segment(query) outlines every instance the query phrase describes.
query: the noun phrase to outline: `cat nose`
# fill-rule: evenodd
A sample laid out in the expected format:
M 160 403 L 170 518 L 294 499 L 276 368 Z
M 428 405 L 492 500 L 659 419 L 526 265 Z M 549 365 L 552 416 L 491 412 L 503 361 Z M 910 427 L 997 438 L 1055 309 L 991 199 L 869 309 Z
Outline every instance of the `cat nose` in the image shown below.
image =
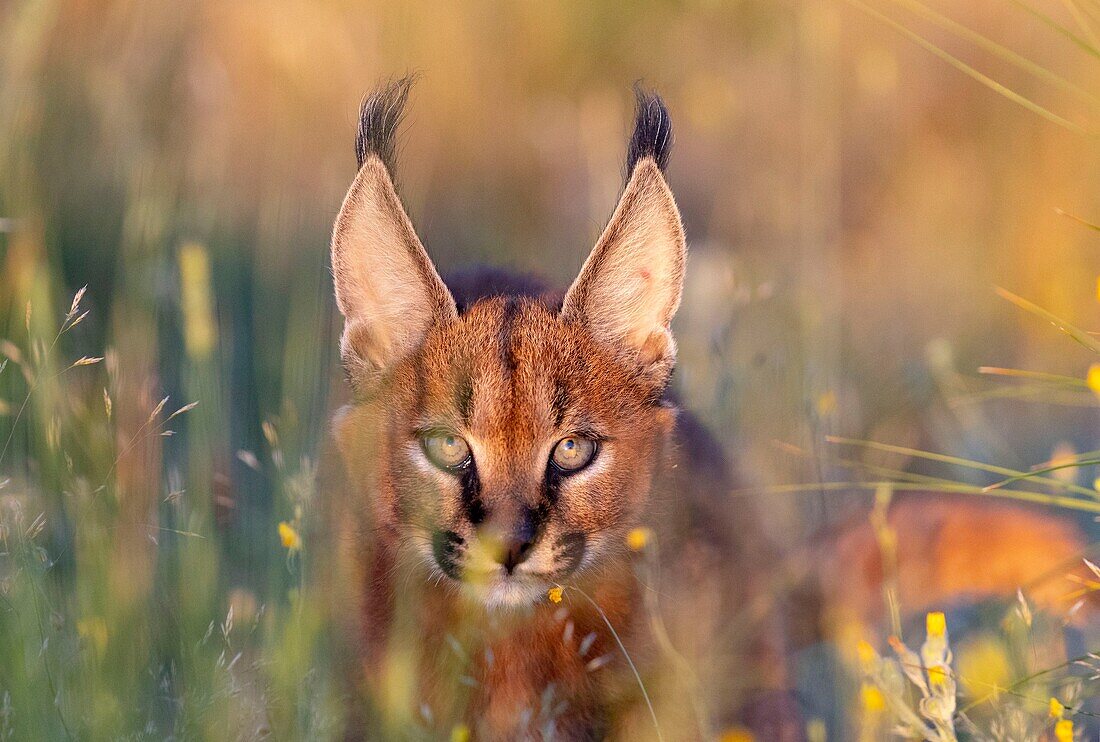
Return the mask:
M 508 574 L 512 574 L 516 568 L 530 556 L 537 538 L 538 532 L 537 514 L 526 508 L 519 515 L 518 519 L 511 521 L 511 527 L 500 528 L 497 532 L 497 541 L 493 556 L 494 560 L 502 566 Z
M 521 563 L 527 559 L 533 547 L 533 541 L 524 537 L 516 537 L 508 540 L 504 543 L 500 553 L 499 563 L 503 566 L 508 574 L 512 574 L 515 568 Z

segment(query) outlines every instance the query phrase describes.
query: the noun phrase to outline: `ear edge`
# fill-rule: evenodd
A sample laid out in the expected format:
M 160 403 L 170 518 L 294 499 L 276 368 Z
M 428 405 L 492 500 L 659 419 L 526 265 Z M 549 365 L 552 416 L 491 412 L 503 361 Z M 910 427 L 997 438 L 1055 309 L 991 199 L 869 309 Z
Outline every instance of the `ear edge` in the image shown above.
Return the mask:
M 686 236 L 678 207 L 659 163 L 652 155 L 645 155 L 636 163 L 613 212 L 592 250 L 586 258 L 577 277 L 567 291 L 562 304 L 562 315 L 568 319 L 578 318 L 584 311 L 592 276 L 607 259 L 607 254 L 630 225 L 630 211 L 648 195 L 658 204 L 665 218 L 670 240 L 675 246 L 671 278 L 678 288 L 668 307 L 663 323 L 667 327 L 679 306 L 686 265 Z
M 356 389 L 365 388 L 381 371 L 411 350 L 433 324 L 458 316 L 455 302 L 423 246 L 394 187 L 390 171 L 381 155 L 369 152 L 349 189 L 334 223 L 331 251 L 331 260 L 337 306 L 345 320 L 340 342 L 341 360 L 348 378 Z M 379 261 L 398 260 L 410 274 L 405 277 L 426 311 L 419 319 L 405 311 L 386 311 L 379 303 L 390 291 L 370 298 L 364 294 L 359 272 L 378 268 L 370 265 L 362 251 L 372 249 L 352 243 L 366 238 L 367 234 L 355 234 L 358 229 L 374 234 L 375 238 L 393 243 L 394 255 L 387 257 L 375 251 L 373 257 Z M 399 317 L 408 325 L 402 328 L 393 322 Z M 379 222 L 373 231 L 369 223 L 372 218 Z M 356 220 L 368 221 L 366 226 Z
M 655 323 L 649 327 L 638 328 L 638 335 L 633 342 L 622 342 L 637 351 L 639 363 L 669 374 L 675 361 L 676 347 L 671 331 L 671 322 L 680 303 L 686 264 L 686 238 L 679 210 L 666 180 L 660 163 L 654 155 L 646 154 L 635 163 L 616 208 L 563 301 L 561 315 L 565 320 L 581 322 L 591 319 L 593 312 L 591 291 L 601 273 L 614 269 L 615 257 L 612 253 L 630 248 L 621 245 L 631 230 L 646 229 L 645 221 L 653 219 L 653 211 L 657 212 L 656 225 L 664 230 L 664 239 L 670 247 L 665 284 L 667 290 L 661 299 L 661 311 Z
M 644 167 L 647 177 L 645 186 L 657 191 L 656 197 L 662 211 L 669 238 L 674 246 L 670 284 L 674 290 L 662 319 L 663 327 L 668 330 L 682 300 L 683 286 L 686 270 L 687 250 L 686 233 L 683 226 L 682 217 L 672 191 L 666 179 L 663 166 L 657 158 L 650 156 L 642 159 L 635 168 L 635 172 Z
M 639 197 L 639 171 L 647 166 L 647 161 L 660 172 L 660 168 L 652 157 L 645 157 L 632 168 L 618 199 L 615 208 L 592 248 L 586 257 L 577 276 L 567 290 L 563 299 L 561 313 L 568 319 L 576 318 L 581 314 L 588 298 L 587 294 L 592 274 L 598 271 L 601 265 L 606 259 L 606 254 L 626 227 L 627 213 Z
M 426 251 L 396 190 L 388 166 L 379 154 L 369 153 L 347 193 L 334 223 L 331 245 L 331 259 L 334 276 L 354 270 L 347 245 L 355 228 L 356 210 L 368 205 L 363 202 L 373 197 L 366 190 L 373 189 L 374 207 L 383 210 L 397 232 L 395 236 L 411 260 L 419 277 L 430 291 L 433 309 L 441 320 L 457 316 L 457 308 L 454 300 Z M 336 296 L 339 311 L 347 319 L 357 318 L 359 314 L 337 285 Z

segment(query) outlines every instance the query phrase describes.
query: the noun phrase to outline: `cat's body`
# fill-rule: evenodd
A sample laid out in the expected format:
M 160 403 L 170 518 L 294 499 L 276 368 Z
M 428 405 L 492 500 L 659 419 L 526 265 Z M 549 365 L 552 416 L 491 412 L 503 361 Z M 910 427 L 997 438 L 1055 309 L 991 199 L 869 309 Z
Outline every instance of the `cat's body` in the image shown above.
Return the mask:
M 346 322 L 340 348 L 353 399 L 334 418 L 332 454 L 324 467 L 327 534 L 335 559 L 324 561 L 320 582 L 331 598 L 347 685 L 348 737 L 359 739 L 605 739 L 701 739 L 730 724 L 747 722 L 762 740 L 796 740 L 804 733 L 787 684 L 783 615 L 800 645 L 828 636 L 840 608 L 849 627 L 881 624 L 885 568 L 869 525 L 857 521 L 780 566 L 744 501 L 728 496 L 735 484 L 718 444 L 688 413 L 678 412 L 667 391 L 676 353 L 669 325 L 679 302 L 687 247 L 677 208 L 662 172 L 671 140 L 667 114 L 659 98 L 641 95 L 627 160 L 628 177 L 618 206 L 574 284 L 565 293 L 501 271 L 475 271 L 443 283 L 411 226 L 391 181 L 393 138 L 409 83 L 403 80 L 366 100 L 356 147 L 360 169 L 336 221 L 332 259 L 337 302 Z M 1036 530 L 1032 513 L 923 499 L 895 505 L 891 517 L 898 534 L 897 586 L 908 604 L 1003 595 L 1080 550 L 1080 535 L 1052 520 Z M 981 543 L 999 550 L 975 552 L 974 526 L 981 522 Z M 998 568 L 973 572 L 977 552 Z M 801 688 L 811 698 L 821 683 L 812 676 Z M 778 607 L 796 582 L 795 602 Z
M 758 530 L 743 521 L 735 539 L 722 450 L 691 417 L 679 415 L 666 394 L 676 352 L 668 325 L 680 299 L 686 245 L 677 210 L 662 173 L 670 142 L 668 118 L 660 99 L 641 95 L 624 192 L 606 230 L 568 292 L 547 291 L 539 282 L 490 271 L 459 276 L 449 289 L 436 273 L 400 205 L 391 181 L 392 137 L 409 84 L 402 80 L 364 103 L 357 146 L 361 168 L 335 224 L 333 266 L 338 303 L 346 321 L 341 353 L 355 399 L 338 413 L 332 429 L 336 455 L 325 485 L 330 536 L 339 555 L 325 567 L 351 684 L 351 735 L 367 738 L 433 737 L 468 728 L 476 739 L 698 739 L 709 735 L 717 699 L 726 714 L 752 689 L 776 685 L 781 654 L 774 641 L 731 643 L 731 634 L 751 637 L 763 614 L 750 610 L 733 632 L 727 622 L 740 615 L 760 571 L 744 560 L 766 552 L 751 545 Z
M 366 730 L 384 730 L 384 736 L 413 736 L 412 728 L 443 733 L 456 723 L 469 726 L 476 739 L 554 738 L 559 739 L 645 739 L 654 735 L 654 725 L 626 655 L 634 662 L 657 710 L 664 739 L 700 739 L 712 713 L 735 711 L 748 696 L 781 680 L 780 653 L 766 643 L 735 645 L 720 621 L 742 619 L 741 629 L 769 633 L 760 616 L 742 615 L 741 609 L 762 569 L 764 548 L 751 548 L 756 530 L 742 517 L 743 533 L 736 535 L 729 506 L 730 474 L 720 446 L 689 412 L 677 411 L 671 432 L 645 454 L 654 461 L 652 492 L 644 507 L 597 524 L 613 534 L 599 568 L 567 579 L 560 604 L 544 595 L 531 607 L 489 608 L 466 595 L 413 553 L 401 535 L 379 527 L 369 509 L 339 509 L 338 542 L 346 551 L 341 562 L 350 571 L 340 579 L 356 609 L 347 611 L 345 633 L 357 653 L 349 671 L 365 684 L 354 692 L 381 705 L 355 719 Z M 494 314 L 495 331 L 474 340 L 478 354 L 490 364 L 504 363 L 507 322 L 519 336 L 515 371 L 542 366 L 537 352 L 524 347 L 525 327 L 556 311 L 560 296 L 532 280 L 489 271 L 467 274 L 452 283 L 457 305 Z M 347 407 L 335 430 L 346 451 L 362 451 L 381 445 L 364 439 L 377 412 Z M 356 489 L 345 481 L 328 483 L 329 493 L 344 491 L 354 503 Z M 672 633 L 675 655 L 654 634 L 655 628 Z M 404 391 L 412 398 L 424 393 L 412 380 L 429 376 L 416 373 Z M 370 477 L 345 457 L 353 482 Z M 708 678 L 720 668 L 736 668 L 739 677 Z M 633 528 L 645 529 L 635 533 L 637 552 L 627 544 Z

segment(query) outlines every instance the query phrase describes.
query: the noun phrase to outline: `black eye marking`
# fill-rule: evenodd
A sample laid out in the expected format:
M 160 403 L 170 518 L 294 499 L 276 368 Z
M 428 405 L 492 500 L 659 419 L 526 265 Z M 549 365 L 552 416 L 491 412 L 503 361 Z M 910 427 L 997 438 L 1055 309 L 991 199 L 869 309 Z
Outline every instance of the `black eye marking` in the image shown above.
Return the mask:
M 559 498 L 560 492 L 560 486 L 563 473 L 550 461 L 547 466 L 547 470 L 545 475 L 543 484 L 544 494 L 542 501 L 546 503 L 549 509 L 555 507 Z
M 477 526 L 485 520 L 486 515 L 485 508 L 480 498 L 480 482 L 475 465 L 471 463 L 461 474 L 461 500 L 464 512 L 472 525 Z
M 451 531 L 436 531 L 432 538 L 432 550 L 437 563 L 442 571 L 449 577 L 456 580 L 461 580 L 461 570 L 459 563 L 465 541 L 459 535 Z
M 481 488 L 475 460 L 467 444 L 462 441 L 468 452 L 464 460 L 454 465 L 448 465 L 444 462 L 439 461 L 430 449 L 428 442 L 434 439 L 453 437 L 461 441 L 459 437 L 448 431 L 432 427 L 426 427 L 413 432 L 419 437 L 422 449 L 431 463 L 446 472 L 456 476 L 459 480 L 462 510 L 471 524 L 477 526 L 485 520 L 487 513 L 481 498 Z

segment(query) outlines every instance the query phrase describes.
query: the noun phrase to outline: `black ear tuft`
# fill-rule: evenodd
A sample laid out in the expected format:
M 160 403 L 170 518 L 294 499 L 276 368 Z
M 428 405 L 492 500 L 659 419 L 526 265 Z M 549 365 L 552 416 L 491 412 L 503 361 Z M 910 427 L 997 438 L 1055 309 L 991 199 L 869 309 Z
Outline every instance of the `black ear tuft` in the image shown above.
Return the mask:
M 652 157 L 663 172 L 667 165 L 669 154 L 673 141 L 671 121 L 666 107 L 659 95 L 644 90 L 638 82 L 633 88 L 637 99 L 634 130 L 629 145 L 627 157 L 627 177 L 632 173 L 638 161 L 646 157 Z
M 355 145 L 357 161 L 360 168 L 371 154 L 378 156 L 389 171 L 393 172 L 396 131 L 404 115 L 404 108 L 412 86 L 416 80 L 416 74 L 411 74 L 381 87 L 365 98 L 361 105 L 359 122 Z

